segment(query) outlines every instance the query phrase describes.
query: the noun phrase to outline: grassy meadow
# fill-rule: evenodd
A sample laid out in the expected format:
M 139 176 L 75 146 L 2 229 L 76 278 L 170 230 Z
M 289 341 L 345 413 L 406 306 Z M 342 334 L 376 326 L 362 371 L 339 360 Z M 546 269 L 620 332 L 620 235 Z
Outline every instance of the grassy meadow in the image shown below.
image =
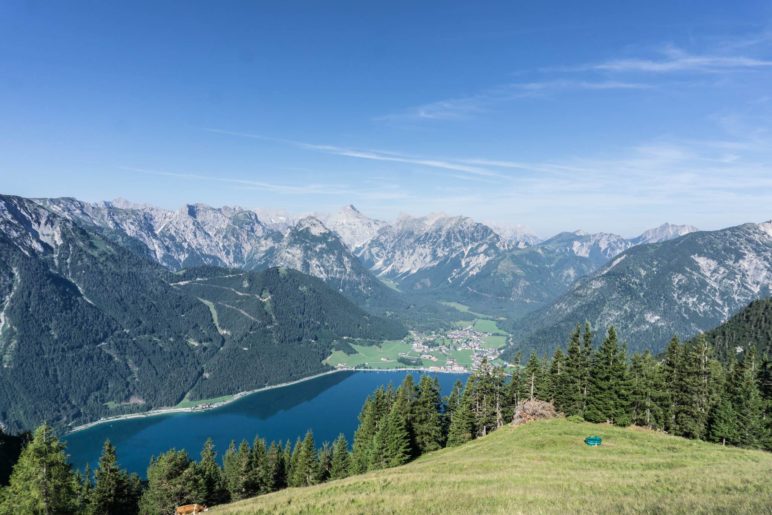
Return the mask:
M 638 428 L 623 428 L 557 419 L 502 429 L 462 446 L 428 454 L 405 466 L 383 470 L 311 487 L 291 489 L 210 509 L 215 514 L 311 513 L 358 514 L 387 513 L 399 514 L 544 513 L 772 513 L 772 454 L 683 439 Z M 603 437 L 603 445 L 596 448 L 587 447 L 582 440 L 593 433 Z

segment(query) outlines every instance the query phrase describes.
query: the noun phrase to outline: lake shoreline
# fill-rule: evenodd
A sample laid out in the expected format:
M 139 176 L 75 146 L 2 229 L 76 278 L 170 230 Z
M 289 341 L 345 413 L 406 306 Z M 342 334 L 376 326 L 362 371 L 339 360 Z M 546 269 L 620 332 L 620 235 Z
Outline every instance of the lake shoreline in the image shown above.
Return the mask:
M 227 405 L 247 396 L 261 392 L 290 386 L 340 372 L 386 372 L 409 371 L 427 373 L 438 373 L 459 374 L 468 373 L 468 371 L 435 370 L 424 368 L 405 368 L 373 369 L 351 368 L 338 368 L 295 380 L 236 393 L 231 398 L 203 406 L 175 407 L 159 408 L 144 412 L 120 415 L 104 418 L 76 426 L 65 433 L 66 436 L 103 424 L 133 419 L 173 414 L 209 411 Z

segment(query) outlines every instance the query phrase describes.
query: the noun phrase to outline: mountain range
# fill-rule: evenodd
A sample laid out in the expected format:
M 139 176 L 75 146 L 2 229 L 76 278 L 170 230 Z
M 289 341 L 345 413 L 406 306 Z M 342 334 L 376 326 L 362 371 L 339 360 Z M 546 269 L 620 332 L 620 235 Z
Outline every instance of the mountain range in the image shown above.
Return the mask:
M 307 376 L 328 369 L 322 363 L 337 342 L 346 339 L 378 340 L 403 337 L 407 332 L 398 321 L 379 318 L 363 310 L 318 279 L 287 268 L 268 268 L 260 272 L 211 267 L 171 270 L 104 235 L 57 214 L 35 202 L 18 197 L 0 196 L 0 427 L 16 429 L 32 427 L 45 419 L 58 425 L 109 415 L 178 404 L 182 400 L 214 397 Z M 133 220 L 145 220 L 137 212 Z
M 717 326 L 753 300 L 772 296 L 772 223 L 747 224 L 711 232 L 667 224 L 630 239 L 608 233 L 564 232 L 542 241 L 517 229 L 507 232 L 460 215 L 403 216 L 391 223 L 369 218 L 351 205 L 336 213 L 296 216 L 275 212 L 192 204 L 175 211 L 121 201 L 89 203 L 70 198 L 40 199 L 0 196 L 0 424 L 26 428 L 45 418 L 63 423 L 222 395 L 323 371 L 322 360 L 344 339 L 376 340 L 402 337 L 406 329 L 436 329 L 470 315 L 445 305 L 451 300 L 496 317 L 512 333 L 512 351 L 534 349 L 543 354 L 562 344 L 575 324 L 589 320 L 600 335 L 610 325 L 617 326 L 631 350 L 660 350 L 672 335 L 687 338 Z

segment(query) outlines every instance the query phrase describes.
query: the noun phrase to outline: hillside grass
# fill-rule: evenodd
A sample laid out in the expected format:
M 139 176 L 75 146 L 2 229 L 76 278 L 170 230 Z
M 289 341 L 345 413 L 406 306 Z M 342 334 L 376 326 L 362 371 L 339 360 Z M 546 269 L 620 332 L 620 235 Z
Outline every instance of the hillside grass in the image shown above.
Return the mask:
M 772 513 L 772 454 L 728 447 L 680 438 L 637 428 L 620 428 L 558 419 L 502 429 L 462 446 L 431 453 L 405 466 L 370 473 L 307 488 L 295 488 L 211 509 L 213 514 L 307 513 L 364 514 L 376 513 L 414 514 L 526 513 Z M 595 448 L 587 447 L 582 440 L 593 433 L 603 437 L 603 446 Z

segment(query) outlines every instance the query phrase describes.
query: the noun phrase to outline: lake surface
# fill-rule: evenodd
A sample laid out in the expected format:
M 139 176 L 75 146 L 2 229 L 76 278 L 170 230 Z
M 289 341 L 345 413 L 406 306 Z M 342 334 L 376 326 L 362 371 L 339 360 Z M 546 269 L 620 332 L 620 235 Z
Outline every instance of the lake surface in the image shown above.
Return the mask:
M 196 412 L 177 413 L 108 422 L 65 436 L 70 461 L 75 468 L 81 470 L 88 464 L 95 469 L 104 440 L 108 439 L 116 446 L 120 465 L 131 472 L 135 472 L 144 477 L 151 457 L 173 448 L 187 450 L 193 459 L 198 459 L 203 444 L 209 436 L 213 439 L 220 459 L 232 439 L 238 444 L 243 438 L 250 442 L 258 435 L 268 441 L 294 441 L 311 429 L 318 445 L 325 441 L 332 441 L 342 432 L 351 443 L 358 422 L 357 417 L 366 397 L 381 385 L 399 385 L 406 375 L 413 373 L 416 384 L 422 372 L 411 371 L 365 372 L 352 372 L 346 371 L 323 376 L 288 386 L 254 393 L 215 409 Z M 443 395 L 448 395 L 456 380 L 465 381 L 467 374 L 426 373 L 438 378 Z

